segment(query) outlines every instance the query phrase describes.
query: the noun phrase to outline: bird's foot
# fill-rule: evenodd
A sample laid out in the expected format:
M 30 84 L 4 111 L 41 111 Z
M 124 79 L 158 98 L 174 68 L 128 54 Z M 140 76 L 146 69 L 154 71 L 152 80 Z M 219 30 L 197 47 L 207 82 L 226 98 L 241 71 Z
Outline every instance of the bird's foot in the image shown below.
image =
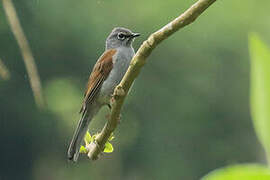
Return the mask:
M 114 98 L 118 98 L 118 97 L 126 95 L 125 94 L 125 92 L 122 86 L 118 85 L 115 89 L 113 95 Z

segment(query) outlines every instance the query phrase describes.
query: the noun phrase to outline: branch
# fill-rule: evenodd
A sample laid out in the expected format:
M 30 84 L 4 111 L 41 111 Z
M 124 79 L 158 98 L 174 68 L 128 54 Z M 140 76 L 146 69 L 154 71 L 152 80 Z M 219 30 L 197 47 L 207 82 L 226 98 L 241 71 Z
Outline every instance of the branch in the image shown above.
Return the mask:
M 10 77 L 10 72 L 9 71 L 1 59 L 0 57 L 0 77 L 4 80 L 8 80 Z
M 112 100 L 111 101 L 111 113 L 109 118 L 103 129 L 96 139 L 96 143 L 88 149 L 88 157 L 93 160 L 97 159 L 99 154 L 103 151 L 104 145 L 107 141 L 111 134 L 117 126 L 122 105 L 123 105 L 126 95 L 135 79 L 139 74 L 141 69 L 146 62 L 147 58 L 151 53 L 157 45 L 177 31 L 187 25 L 195 21 L 197 17 L 203 13 L 210 5 L 217 0 L 199 0 L 182 14 L 178 17 L 162 28 L 149 36 L 149 38 L 145 41 L 143 43 L 133 58 L 127 71 L 119 85 L 115 88 Z
M 31 86 L 34 96 L 36 104 L 40 107 L 44 107 L 44 101 L 42 95 L 42 90 L 40 80 L 35 62 L 28 42 L 21 26 L 18 18 L 13 4 L 11 0 L 2 0 L 3 6 L 4 9 L 9 23 L 12 31 L 18 44 L 23 57 L 23 58 L 30 81 Z

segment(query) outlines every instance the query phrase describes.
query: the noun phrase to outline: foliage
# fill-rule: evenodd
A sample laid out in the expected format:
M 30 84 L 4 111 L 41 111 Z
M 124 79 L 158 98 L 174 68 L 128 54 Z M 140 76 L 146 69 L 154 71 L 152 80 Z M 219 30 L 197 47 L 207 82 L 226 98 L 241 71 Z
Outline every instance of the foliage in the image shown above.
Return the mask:
M 96 142 L 96 138 L 99 134 L 98 133 L 92 136 L 91 135 L 88 131 L 87 132 L 84 139 L 85 145 L 85 146 L 81 146 L 80 149 L 80 153 L 88 153 L 86 146 L 87 147 L 87 145 L 89 145 L 91 143 L 96 143 L 95 140 Z M 105 144 L 105 146 L 103 152 L 108 153 L 112 153 L 114 149 L 113 148 L 112 144 L 108 141 L 110 141 L 114 139 L 114 137 L 112 133 L 110 137 L 108 140 Z
M 270 144 L 270 50 L 262 41 L 257 34 L 251 33 L 249 36 L 249 48 L 251 59 L 251 106 L 254 125 L 258 136 L 264 147 L 267 154 L 269 161 Z M 240 179 L 251 180 L 270 180 L 270 170 L 262 165 L 250 164 L 248 165 L 236 165 L 223 168 L 215 170 L 208 175 L 201 180 L 236 180 Z
M 261 165 L 255 164 L 242 164 L 240 165 L 235 165 L 219 169 L 216 170 L 210 173 L 201 179 L 202 180 L 269 180 L 270 178 L 270 173 L 269 169 Z
M 257 34 L 251 33 L 249 36 L 249 47 L 251 59 L 251 107 L 252 117 L 254 124 L 255 129 L 258 136 L 260 140 L 264 147 L 268 157 L 269 162 L 270 164 L 270 50 Z

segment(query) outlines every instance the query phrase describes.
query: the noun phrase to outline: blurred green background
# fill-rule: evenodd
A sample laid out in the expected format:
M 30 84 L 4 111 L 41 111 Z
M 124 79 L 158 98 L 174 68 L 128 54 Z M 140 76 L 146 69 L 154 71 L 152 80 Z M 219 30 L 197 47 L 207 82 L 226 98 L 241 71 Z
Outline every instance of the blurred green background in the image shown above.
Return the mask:
M 264 41 L 270 44 L 269 0 L 245 0 L 219 0 L 203 13 L 195 23 L 179 31 L 155 49 L 134 85 L 122 111 L 122 120 L 115 133 L 116 138 L 112 141 L 115 151 L 92 163 L 83 154 L 76 165 L 67 161 L 66 154 L 68 145 L 77 122 L 85 85 L 94 63 L 104 50 L 105 39 L 112 29 L 117 26 L 127 27 L 143 35 L 134 42 L 135 50 L 152 33 L 186 10 L 195 0 L 165 0 L 147 1 L 142 0 L 132 1 L 117 0 L 111 1 L 75 0 L 29 0 L 25 1 L 13 0 L 14 4 L 37 63 L 47 104 L 46 110 L 39 110 L 35 105 L 29 81 L 19 49 L 7 21 L 1 3 L 0 14 L 0 55 L 10 72 L 12 77 L 7 81 L 0 80 L 0 130 L 1 148 L 0 179 L 42 180 L 105 179 L 120 180 L 148 179 L 152 180 L 175 179 L 195 180 L 217 168 L 232 164 L 253 162 L 266 163 L 264 151 L 255 134 L 249 110 L 249 71 L 248 33 L 254 31 L 260 34 Z M 104 108 L 91 124 L 90 131 L 94 133 L 103 127 L 108 109 Z

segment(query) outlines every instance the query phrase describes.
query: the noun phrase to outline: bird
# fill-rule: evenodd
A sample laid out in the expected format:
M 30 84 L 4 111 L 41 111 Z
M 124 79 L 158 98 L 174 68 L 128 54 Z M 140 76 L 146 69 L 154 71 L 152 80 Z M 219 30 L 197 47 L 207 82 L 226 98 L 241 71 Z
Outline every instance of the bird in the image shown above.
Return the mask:
M 105 47 L 105 51 L 99 58 L 94 66 L 90 75 L 88 81 L 84 95 L 82 106 L 80 110 L 81 115 L 69 146 L 67 155 L 69 160 L 77 162 L 79 155 L 80 148 L 89 125 L 91 120 L 93 119 L 101 108 L 106 105 L 110 107 L 110 99 L 114 91 L 115 87 L 119 84 L 127 70 L 132 59 L 135 53 L 132 44 L 136 37 L 140 36 L 140 33 L 135 33 L 128 29 L 123 27 L 116 27 L 110 33 L 106 40 Z

